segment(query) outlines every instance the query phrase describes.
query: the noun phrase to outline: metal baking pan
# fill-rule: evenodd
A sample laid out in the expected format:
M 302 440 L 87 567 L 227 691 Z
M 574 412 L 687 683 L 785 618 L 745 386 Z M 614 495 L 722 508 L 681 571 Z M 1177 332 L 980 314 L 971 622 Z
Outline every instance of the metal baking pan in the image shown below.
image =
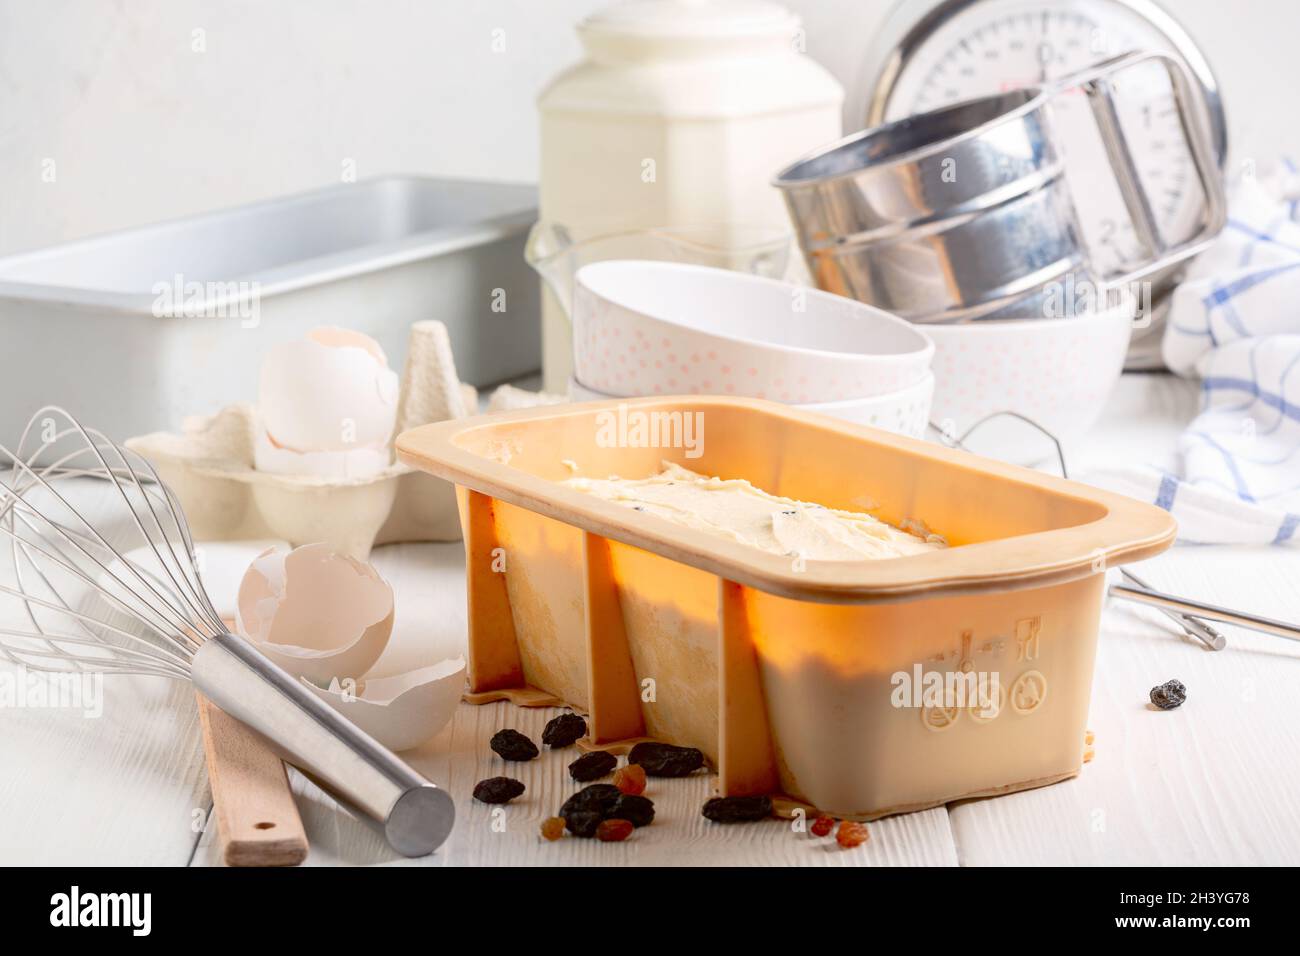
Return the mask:
M 392 175 L 87 239 L 0 259 L 0 440 L 15 439 L 28 415 L 42 403 L 55 402 L 94 420 L 115 439 L 180 425 L 183 416 L 212 413 L 234 400 L 255 400 L 260 357 L 272 346 L 322 324 L 342 325 L 368 333 L 380 342 L 394 367 L 401 369 L 411 322 L 437 317 L 449 327 L 461 379 L 482 386 L 539 369 L 538 282 L 522 257 L 527 230 L 536 218 L 536 189 L 531 186 Z

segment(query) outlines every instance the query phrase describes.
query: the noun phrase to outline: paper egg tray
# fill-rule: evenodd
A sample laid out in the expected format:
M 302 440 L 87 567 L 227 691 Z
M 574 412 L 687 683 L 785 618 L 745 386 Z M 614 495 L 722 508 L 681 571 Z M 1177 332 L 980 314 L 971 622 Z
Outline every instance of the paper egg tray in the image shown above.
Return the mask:
M 257 470 L 255 448 L 260 426 L 255 408 L 246 403 L 234 403 L 211 416 L 187 418 L 180 434 L 158 432 L 127 439 L 126 446 L 148 460 L 179 499 L 195 541 L 211 541 L 276 538 L 298 545 L 320 542 L 365 562 L 373 546 L 403 541 L 451 541 L 461 536 L 453 487 L 396 462 L 378 472 L 350 478 L 316 474 L 281 474 Z M 458 381 L 447 328 L 435 319 L 415 323 L 410 329 L 403 387 L 397 410 L 399 428 L 468 415 L 478 404 L 476 389 Z
M 716 770 L 723 795 L 775 793 L 840 816 L 863 819 L 1042 785 L 1073 776 L 1081 766 L 1106 566 L 1152 557 L 1172 544 L 1177 526 L 1165 511 L 1121 496 L 935 445 L 755 400 L 695 397 L 629 400 L 623 413 L 702 414 L 704 430 L 698 458 L 677 447 L 607 447 L 615 401 L 547 408 L 423 426 L 398 437 L 403 461 L 456 483 L 467 554 L 470 690 L 537 688 L 588 712 L 593 744 L 647 737 L 700 748 Z M 705 474 L 746 480 L 776 494 L 841 509 L 864 510 L 894 524 L 919 519 L 948 538 L 950 548 L 890 560 L 801 563 L 698 532 L 561 485 L 570 475 L 640 477 L 657 473 L 665 458 Z M 992 718 L 987 709 L 895 705 L 896 674 L 923 671 L 996 673 L 1004 694 Z

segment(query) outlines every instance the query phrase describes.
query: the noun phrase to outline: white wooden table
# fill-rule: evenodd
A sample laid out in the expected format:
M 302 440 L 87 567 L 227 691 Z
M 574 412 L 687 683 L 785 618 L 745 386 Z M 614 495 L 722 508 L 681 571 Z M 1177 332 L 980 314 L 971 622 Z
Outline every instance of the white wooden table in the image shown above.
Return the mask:
M 563 776 L 568 756 L 551 755 L 517 768 L 529 791 L 498 816 L 468 796 L 476 780 L 501 772 L 488 758 L 487 738 L 498 728 L 513 725 L 536 739 L 553 711 L 462 705 L 451 727 L 407 757 L 420 770 L 450 790 L 458 805 L 459 819 L 449 842 L 434 856 L 417 862 L 397 859 L 367 827 L 339 811 L 330 799 L 295 773 L 295 783 L 312 848 L 308 865 L 781 864 L 838 866 L 885 865 L 1300 864 L 1300 645 L 1224 626 L 1230 648 L 1215 654 L 1182 637 L 1161 614 L 1112 601 L 1104 614 L 1091 713 L 1097 755 L 1078 778 L 1055 786 L 892 818 L 873 824 L 869 846 L 849 853 L 795 834 L 779 820 L 747 827 L 712 827 L 698 815 L 710 786 L 708 779 L 650 782 L 661 822 L 618 846 L 574 839 L 544 844 L 536 828 L 571 788 Z M 0 863 L 212 865 L 216 860 L 211 804 L 191 689 L 154 679 L 107 680 L 103 717 L 91 720 L 66 711 L 0 710 Z M 1157 587 L 1290 620 L 1300 620 L 1300 548 L 1181 547 L 1140 567 Z M 454 545 L 402 545 L 378 550 L 373 559 L 398 595 L 398 629 L 386 665 L 396 667 L 457 652 L 464 642 L 462 549 Z M 1074 472 L 1092 461 L 1168 462 L 1179 429 L 1195 411 L 1195 387 L 1167 376 L 1126 376 L 1089 440 L 1067 451 Z M 1189 686 L 1189 702 L 1177 712 L 1157 713 L 1145 706 L 1148 688 L 1175 676 Z

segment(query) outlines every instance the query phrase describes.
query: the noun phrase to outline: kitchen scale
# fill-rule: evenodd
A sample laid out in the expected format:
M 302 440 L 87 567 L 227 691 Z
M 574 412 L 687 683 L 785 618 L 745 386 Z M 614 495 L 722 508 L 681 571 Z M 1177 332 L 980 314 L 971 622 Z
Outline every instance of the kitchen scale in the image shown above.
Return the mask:
M 1129 50 L 1156 50 L 1179 55 L 1203 89 L 1207 115 L 1203 116 L 1221 169 L 1227 153 L 1226 125 L 1216 79 L 1199 47 L 1167 12 L 1148 0 L 904 0 L 891 11 L 866 63 L 866 103 L 857 107 L 865 126 L 873 126 L 977 97 L 1044 83 Z M 1113 84 L 1118 115 L 1137 162 L 1138 174 L 1162 234 L 1174 242 L 1195 232 L 1206 202 L 1183 136 L 1168 77 L 1155 63 L 1117 76 Z M 1067 95 L 1054 104 L 1055 125 L 1063 150 L 1071 161 L 1071 187 L 1095 268 L 1100 274 L 1119 273 L 1140 257 L 1140 244 L 1111 170 L 1096 122 L 1083 95 Z M 1127 367 L 1160 368 L 1160 330 L 1169 292 L 1181 268 L 1176 266 L 1153 277 L 1152 325 L 1135 330 Z

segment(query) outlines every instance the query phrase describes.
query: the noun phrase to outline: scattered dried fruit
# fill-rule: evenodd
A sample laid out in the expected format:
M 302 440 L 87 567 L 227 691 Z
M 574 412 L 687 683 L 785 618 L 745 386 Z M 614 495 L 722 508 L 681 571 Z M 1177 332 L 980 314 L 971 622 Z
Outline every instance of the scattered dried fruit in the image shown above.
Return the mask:
M 642 796 L 623 794 L 612 784 L 592 784 L 572 795 L 561 807 L 558 815 L 565 820 L 568 829 L 577 836 L 589 837 L 597 834 L 597 829 L 603 821 L 618 820 L 633 828 L 647 825 L 654 819 L 654 806 L 650 800 Z
M 1150 701 L 1157 707 L 1163 710 L 1171 710 L 1180 706 L 1186 701 L 1186 688 L 1179 680 L 1171 680 L 1163 684 L 1152 688 L 1150 692 Z
M 701 751 L 695 748 L 682 747 L 661 743 L 644 742 L 634 745 L 628 757 L 628 763 L 642 766 L 647 774 L 654 777 L 682 777 L 690 774 L 704 765 L 704 757 Z
M 525 792 L 525 785 L 520 781 L 502 776 L 497 776 L 480 781 L 473 789 L 473 798 L 481 802 L 491 804 L 504 804 Z
M 599 812 L 585 811 L 575 811 L 563 818 L 567 827 L 575 836 L 589 838 L 595 835 L 598 828 L 602 821 L 602 816 Z
M 622 795 L 617 788 L 610 784 L 592 784 L 578 791 L 566 800 L 559 811 L 559 815 L 567 820 L 572 813 L 594 811 L 603 819 Z
M 494 734 L 490 741 L 490 748 L 504 759 L 510 761 L 527 761 L 535 758 L 540 754 L 537 746 L 525 735 L 514 729 L 504 729 Z
M 569 764 L 568 769 L 570 775 L 575 781 L 584 782 L 594 780 L 609 774 L 617 765 L 617 759 L 614 755 L 607 752 L 596 751 L 583 755 Z
M 554 718 L 547 723 L 542 734 L 542 743 L 554 749 L 568 747 L 587 734 L 588 730 L 587 723 L 581 716 L 571 713 L 566 713 Z
M 772 801 L 767 795 L 755 796 L 716 797 L 708 800 L 704 805 L 702 812 L 705 817 L 713 822 L 722 823 L 753 822 L 769 816 L 772 811 Z
M 852 821 L 842 821 L 839 826 L 836 836 L 837 843 L 844 848 L 852 848 L 865 843 L 869 840 L 869 832 L 866 824 Z
M 648 825 L 653 821 L 655 814 L 654 803 L 649 799 L 641 795 L 623 794 L 615 802 L 606 815 L 610 818 L 615 818 L 627 820 L 635 827 L 640 827 Z
M 630 764 L 614 772 L 613 784 L 618 787 L 622 793 L 629 795 L 638 795 L 644 792 L 646 785 L 646 773 L 644 768 L 635 764 Z
M 612 818 L 600 822 L 596 830 L 596 838 L 603 842 L 620 842 L 626 839 L 632 832 L 634 828 L 632 823 L 627 820 Z
M 548 841 L 554 842 L 562 837 L 566 826 L 566 821 L 560 817 L 550 817 L 543 821 L 540 828 L 541 836 Z
M 819 837 L 824 837 L 830 834 L 834 827 L 835 823 L 835 819 L 825 814 L 821 814 L 816 817 L 811 826 L 810 830 L 813 835 Z

